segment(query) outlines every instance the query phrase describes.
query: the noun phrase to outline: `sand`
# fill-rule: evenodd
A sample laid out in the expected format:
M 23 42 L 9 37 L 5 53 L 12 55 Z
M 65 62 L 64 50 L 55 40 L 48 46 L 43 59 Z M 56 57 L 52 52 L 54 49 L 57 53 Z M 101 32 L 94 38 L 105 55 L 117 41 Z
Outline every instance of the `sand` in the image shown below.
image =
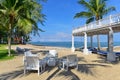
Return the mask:
M 38 76 L 37 73 L 37 71 L 32 71 L 28 72 L 25 76 L 23 73 L 23 54 L 16 55 L 14 59 L 5 61 L 0 61 L 0 80 L 120 80 L 120 64 L 119 62 L 111 63 L 106 61 L 104 57 L 97 54 L 84 55 L 83 53 L 79 51 L 75 51 L 75 53 L 72 53 L 70 49 L 66 48 L 53 47 L 43 46 L 24 45 L 15 45 L 11 47 L 13 48 L 11 49 L 16 49 L 17 46 L 21 47 L 22 48 L 27 48 L 31 49 L 32 52 L 35 53 L 41 54 L 40 57 L 41 58 L 45 57 L 43 53 L 46 51 L 53 49 L 57 50 L 59 58 L 70 54 L 77 54 L 79 62 L 78 64 L 79 64 L 78 70 L 77 70 L 73 68 L 68 71 L 62 70 L 57 67 L 58 66 L 52 67 L 46 67 L 46 68 L 45 72 L 44 72 Z M 114 51 L 120 51 L 120 47 L 116 47 L 115 46 Z

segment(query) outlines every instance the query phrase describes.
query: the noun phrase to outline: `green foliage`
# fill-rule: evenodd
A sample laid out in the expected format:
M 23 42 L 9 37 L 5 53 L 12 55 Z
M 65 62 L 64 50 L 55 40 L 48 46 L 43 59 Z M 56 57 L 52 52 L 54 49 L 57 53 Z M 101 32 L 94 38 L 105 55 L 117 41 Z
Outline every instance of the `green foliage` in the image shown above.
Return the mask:
M 40 0 L 40 2 L 37 1 L 39 0 L 0 0 L 0 27 L 4 28 L 3 30 L 7 32 L 8 39 L 8 43 L 9 49 L 8 48 L 9 55 L 10 57 L 11 41 L 11 37 L 16 36 L 18 38 L 20 38 L 27 35 L 31 33 L 38 34 L 39 34 L 39 31 L 42 31 L 38 25 L 37 24 L 38 22 L 42 24 L 42 26 L 45 19 L 45 15 L 43 14 L 42 13 L 42 5 L 39 3 L 42 1 L 46 1 L 44 0 Z
M 6 45 L 1 44 L 3 45 L 0 44 L 0 61 L 13 59 L 15 54 L 15 51 L 13 50 L 11 50 L 11 54 L 13 55 L 9 56 L 8 55 L 8 51 L 9 50 L 5 49 Z
M 78 18 L 83 17 L 87 18 L 86 22 L 87 24 L 95 20 L 103 19 L 102 18 L 102 17 L 110 12 L 115 10 L 115 7 L 111 6 L 113 7 L 108 7 L 107 4 L 107 0 L 88 0 L 90 1 L 83 0 L 79 0 L 78 3 L 78 4 L 82 5 L 85 9 L 85 11 L 81 11 L 81 12 L 75 14 L 74 18 Z

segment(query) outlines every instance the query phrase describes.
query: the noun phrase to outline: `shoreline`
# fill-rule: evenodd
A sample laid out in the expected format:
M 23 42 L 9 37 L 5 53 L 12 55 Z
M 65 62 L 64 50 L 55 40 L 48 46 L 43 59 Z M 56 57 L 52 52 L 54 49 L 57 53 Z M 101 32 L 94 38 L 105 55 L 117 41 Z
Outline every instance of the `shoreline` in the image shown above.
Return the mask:
M 28 45 L 39 46 L 43 47 L 41 46 L 46 47 L 51 47 L 56 48 L 60 48 L 65 49 L 63 48 L 67 49 L 71 49 L 72 48 L 64 47 L 55 46 L 51 46 L 47 45 L 49 46 L 45 45 L 41 45 L 29 44 L 28 42 Z
M 39 45 L 31 44 L 27 44 L 25 45 L 30 45 L 35 46 L 48 48 L 59 49 L 70 49 L 71 51 L 71 48 L 63 47 L 61 47 L 57 46 L 59 47 L 55 46 L 49 46 Z M 118 46 L 113 46 L 113 50 L 116 51 L 120 51 L 120 45 Z M 106 51 L 108 47 L 101 47 L 101 50 L 105 50 Z M 74 48 L 77 49 L 81 49 L 79 48 Z M 96 46 L 95 48 L 97 48 Z

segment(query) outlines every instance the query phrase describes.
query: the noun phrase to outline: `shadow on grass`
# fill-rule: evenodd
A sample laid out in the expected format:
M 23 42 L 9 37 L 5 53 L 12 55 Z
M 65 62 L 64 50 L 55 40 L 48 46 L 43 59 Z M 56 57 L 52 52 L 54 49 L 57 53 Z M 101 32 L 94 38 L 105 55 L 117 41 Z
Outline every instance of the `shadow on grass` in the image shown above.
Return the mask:
M 8 55 L 7 50 L 0 50 L 0 59 L 1 59 L 7 56 Z
M 15 51 L 13 50 L 11 50 L 11 56 L 8 56 L 8 50 L 6 49 L 2 50 L 0 50 L 0 60 L 4 60 L 11 59 L 15 56 Z
M 3 74 L 0 75 L 0 80 L 12 80 L 17 77 L 21 77 L 24 76 L 23 71 L 24 70 L 17 70 L 19 71 L 15 71 Z

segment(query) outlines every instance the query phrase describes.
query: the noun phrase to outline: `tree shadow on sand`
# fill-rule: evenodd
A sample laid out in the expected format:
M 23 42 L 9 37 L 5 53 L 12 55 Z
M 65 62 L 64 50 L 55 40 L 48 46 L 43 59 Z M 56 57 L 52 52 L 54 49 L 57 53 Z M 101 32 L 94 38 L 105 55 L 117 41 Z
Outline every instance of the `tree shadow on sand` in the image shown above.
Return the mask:
M 82 62 L 86 62 L 83 64 L 78 64 L 78 70 L 77 70 L 80 74 L 83 73 L 89 75 L 95 76 L 96 72 L 93 68 L 100 66 L 101 67 L 111 67 L 111 66 L 103 64 L 90 64 L 86 63 L 87 61 L 82 57 L 78 57 L 78 61 Z M 71 69 L 70 67 L 68 71 L 63 70 L 62 72 L 61 69 L 58 68 L 54 73 L 50 75 L 47 79 L 48 80 L 52 79 L 54 77 L 61 76 L 65 76 L 65 79 L 67 77 L 71 77 L 73 78 L 69 80 L 80 80 L 78 76 L 79 75 L 77 75 L 70 70 L 74 68 L 75 67 L 71 67 Z M 65 57 L 65 56 L 64 55 L 64 57 Z M 56 76 L 56 74 L 57 74 L 57 75 Z
M 50 80 L 54 77 L 60 76 L 64 76 L 66 80 L 69 76 L 71 79 L 69 80 L 80 80 L 78 76 L 71 71 L 72 68 L 73 70 L 73 66 L 71 69 L 70 67 L 68 71 L 62 70 L 59 68 L 59 64 L 57 65 L 58 67 L 46 80 Z M 86 59 L 85 61 L 83 57 L 78 57 L 78 61 L 81 61 L 86 62 Z M 49 67 L 45 68 L 48 70 L 45 70 L 49 72 L 54 68 Z M 59 59 L 63 58 L 62 59 L 67 57 L 65 56 L 64 56 Z M 56 76 L 56 74 L 57 74 L 57 75 Z
M 88 74 L 94 76 L 95 73 L 96 75 L 96 71 L 95 71 L 91 68 L 94 68 L 98 66 L 105 67 L 111 67 L 107 65 L 97 64 L 78 64 L 78 70 L 81 74 L 82 73 Z
M 0 74 L 0 80 L 12 80 L 17 77 L 21 77 L 24 76 L 23 71 L 24 70 L 18 70 L 16 71 L 10 72 L 8 73 Z
M 107 60 L 107 56 L 99 55 L 98 54 L 98 59 L 96 60 L 91 61 L 94 62 L 107 64 L 118 64 L 119 62 L 119 60 L 118 60 L 111 62 Z
M 69 76 L 71 79 L 69 80 L 80 80 L 79 77 L 70 70 L 67 71 L 63 70 L 61 72 L 61 69 L 57 68 L 56 72 L 55 70 L 54 73 L 49 76 L 46 80 L 50 80 L 54 77 L 59 77 L 57 76 L 61 77 L 59 76 L 65 76 L 63 77 L 67 80 Z M 56 74 L 57 74 L 57 75 L 56 76 Z

